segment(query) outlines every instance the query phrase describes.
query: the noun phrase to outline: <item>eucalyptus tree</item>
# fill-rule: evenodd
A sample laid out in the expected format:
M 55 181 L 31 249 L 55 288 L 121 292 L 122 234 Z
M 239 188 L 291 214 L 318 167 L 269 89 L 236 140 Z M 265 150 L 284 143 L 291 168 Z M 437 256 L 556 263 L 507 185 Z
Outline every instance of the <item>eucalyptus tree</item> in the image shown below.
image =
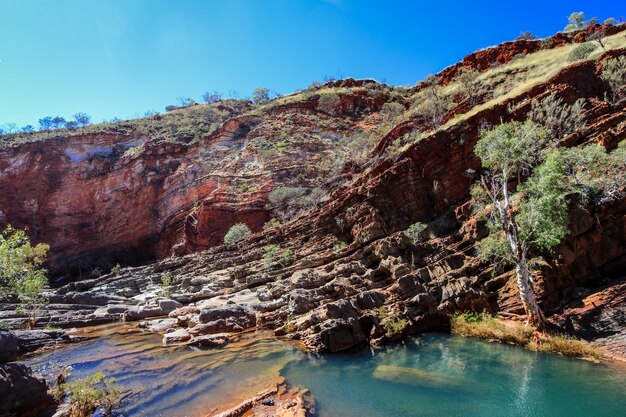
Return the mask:
M 496 267 L 502 265 L 514 265 L 519 294 L 529 322 L 539 330 L 545 329 L 546 319 L 539 306 L 533 286 L 534 281 L 531 266 L 532 257 L 555 248 L 569 233 L 568 207 L 572 202 L 601 204 L 624 196 L 626 185 L 626 148 L 623 144 L 609 155 L 602 147 L 593 145 L 582 148 L 564 149 L 555 147 L 555 142 L 546 128 L 531 121 L 501 124 L 493 129 L 482 133 L 475 149 L 484 169 L 480 181 L 472 188 L 472 195 L 478 207 L 485 213 L 490 234 L 478 244 L 481 257 L 494 263 Z

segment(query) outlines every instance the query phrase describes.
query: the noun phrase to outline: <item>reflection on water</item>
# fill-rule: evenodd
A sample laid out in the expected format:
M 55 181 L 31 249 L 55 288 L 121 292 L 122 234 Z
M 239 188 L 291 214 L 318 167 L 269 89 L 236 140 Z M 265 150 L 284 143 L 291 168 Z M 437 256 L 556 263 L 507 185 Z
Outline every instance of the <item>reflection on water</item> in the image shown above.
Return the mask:
M 186 347 L 163 348 L 158 335 L 127 331 L 129 327 L 116 326 L 97 328 L 101 338 L 27 359 L 30 365 L 52 379 L 65 364 L 75 367 L 74 378 L 99 370 L 116 377 L 121 386 L 131 393 L 124 399 L 122 414 L 130 416 L 203 416 L 218 408 L 222 410 L 274 384 L 281 373 L 290 384 L 309 388 L 316 399 L 320 417 L 441 416 L 597 416 L 622 416 L 626 407 L 626 372 L 601 365 L 448 335 L 431 334 L 377 351 L 366 350 L 352 355 L 330 355 L 318 357 L 299 352 L 292 344 L 278 340 L 263 332 L 243 334 L 224 348 L 204 350 Z
M 28 363 L 51 381 L 66 366 L 73 366 L 72 378 L 79 378 L 100 370 L 109 376 L 114 376 L 121 387 L 130 393 L 123 400 L 122 414 L 128 416 L 204 416 L 216 409 L 223 410 L 235 405 L 241 401 L 275 385 L 282 367 L 289 361 L 298 359 L 303 355 L 294 346 L 271 337 L 271 333 L 263 332 L 240 334 L 224 349 L 201 349 L 189 347 L 162 347 L 160 335 L 134 331 L 130 332 L 120 324 L 89 331 L 89 336 L 100 335 L 97 339 L 63 348 L 28 359 Z

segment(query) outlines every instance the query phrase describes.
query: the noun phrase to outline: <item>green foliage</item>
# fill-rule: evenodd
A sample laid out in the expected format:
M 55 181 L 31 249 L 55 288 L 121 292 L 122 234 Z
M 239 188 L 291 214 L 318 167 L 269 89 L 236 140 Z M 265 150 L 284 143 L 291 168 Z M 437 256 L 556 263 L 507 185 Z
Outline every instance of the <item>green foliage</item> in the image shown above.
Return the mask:
M 408 320 L 399 316 L 391 314 L 386 307 L 382 306 L 374 309 L 374 311 L 378 318 L 381 326 L 384 328 L 387 336 L 393 336 L 402 333 L 409 324 Z
M 605 19 L 603 23 L 606 25 L 614 25 L 616 22 L 615 18 L 611 17 Z
M 345 152 L 348 158 L 358 166 L 362 166 L 369 161 L 374 146 L 376 142 L 376 138 L 373 134 L 363 133 L 357 134 L 350 138 L 346 146 Z
M 18 310 L 23 311 L 28 315 L 28 324 L 30 329 L 36 325 L 37 316 L 47 301 L 43 295 L 43 290 L 48 284 L 45 270 L 41 266 L 45 260 L 49 246 L 45 244 L 38 244 L 33 246 L 25 232 L 8 226 L 0 235 L 0 295 L 12 293 L 17 295 L 20 302 Z
M 539 38 L 530 32 L 526 31 L 526 32 L 519 33 L 521 34 L 514 40 L 518 41 L 523 40 L 527 41 L 530 40 L 536 40 Z
M 405 106 L 397 102 L 389 101 L 385 103 L 381 108 L 380 112 L 383 117 L 385 121 L 391 122 L 396 120 L 398 118 L 403 115 L 406 110 Z
M 582 98 L 578 99 L 571 105 L 567 104 L 553 92 L 542 100 L 533 100 L 531 110 L 528 116 L 531 120 L 544 126 L 551 132 L 552 139 L 557 142 L 567 135 L 580 129 L 585 126 L 585 120 L 582 113 L 585 102 Z
M 217 91 L 215 90 L 212 92 L 205 92 L 202 97 L 204 102 L 208 104 L 211 104 L 220 101 L 222 98 L 221 94 Z
M 281 250 L 280 246 L 273 244 L 265 246 L 264 251 L 262 258 L 263 264 L 266 269 L 271 269 L 277 264 L 283 267 L 287 266 L 293 262 L 293 253 L 291 249 L 287 249 Z
M 595 17 L 589 20 L 585 21 L 585 16 L 583 12 L 572 12 L 568 18 L 568 24 L 564 29 L 566 32 L 569 31 L 581 30 L 598 23 L 598 19 Z
M 423 82 L 423 99 L 416 111 L 416 116 L 422 117 L 426 126 L 430 129 L 434 130 L 441 126 L 444 115 L 449 111 L 452 100 L 450 96 L 446 95 L 444 88 L 439 85 L 440 80 L 436 77 L 430 77 Z
M 510 247 L 502 231 L 495 228 L 493 223 L 489 224 L 490 233 L 487 237 L 478 242 L 478 255 L 481 260 L 485 262 L 491 262 L 494 266 L 494 270 L 497 271 L 503 268 L 514 264 L 513 255 Z
M 277 219 L 276 218 L 272 218 L 266 222 L 263 227 L 264 231 L 265 230 L 273 228 L 276 228 L 280 226 L 281 226 L 281 222 Z
M 570 336 L 558 334 L 543 334 L 539 340 L 534 337 L 536 328 L 514 321 L 507 321 L 494 316 L 486 312 L 470 312 L 451 314 L 450 319 L 452 332 L 467 337 L 476 337 L 490 341 L 524 346 L 528 349 L 555 353 L 568 356 L 587 358 L 598 358 L 602 357 L 601 350 L 586 341 L 574 338 Z
M 570 181 L 575 191 L 579 194 L 582 203 L 589 201 L 600 204 L 623 198 L 626 184 L 626 141 L 622 141 L 609 155 L 603 147 L 596 145 L 589 145 L 583 148 L 572 148 L 561 150 Z
M 119 406 L 121 395 L 119 388 L 115 387 L 115 378 L 106 378 L 102 371 L 76 381 L 65 383 L 59 387 L 62 393 L 69 396 L 69 413 L 70 417 L 89 417 L 101 406 L 108 417 L 112 411 Z
M 333 114 L 335 110 L 340 103 L 340 99 L 339 95 L 333 92 L 332 92 L 322 94 L 321 95 L 318 101 L 318 108 L 326 113 Z
M 606 61 L 603 66 L 601 77 L 609 86 L 609 93 L 606 98 L 609 102 L 615 106 L 626 100 L 626 56 L 621 56 Z
M 476 103 L 478 98 L 480 95 L 480 84 L 478 80 L 481 73 L 474 69 L 463 68 L 460 74 L 455 78 L 459 83 L 460 89 L 463 96 L 472 105 Z
M 527 121 L 523 123 L 515 122 L 502 124 L 491 130 L 481 132 L 481 138 L 477 143 L 475 150 L 476 155 L 481 159 L 483 167 L 501 174 L 504 180 L 508 180 L 533 167 L 540 161 L 541 151 L 546 145 L 549 136 L 545 128 L 531 121 Z
M 559 150 L 554 149 L 548 153 L 544 162 L 535 169 L 531 177 L 521 188 L 523 195 L 517 220 L 519 228 L 520 237 L 525 244 L 541 251 L 549 250 L 558 245 L 568 232 L 568 194 L 571 189 L 567 180 L 567 171 L 561 154 Z
M 0 294 L 13 291 L 15 286 L 23 279 L 35 275 L 39 275 L 41 272 L 46 273 L 40 267 L 45 260 L 49 246 L 44 244 L 32 245 L 25 231 L 17 229 L 8 226 L 3 232 L 0 232 Z
M 423 238 L 423 233 L 427 226 L 426 224 L 420 222 L 416 222 L 408 227 L 405 231 L 404 234 L 411 240 L 414 245 L 420 242 Z
M 118 263 L 111 269 L 110 273 L 116 276 L 120 275 L 122 269 L 119 263 Z
M 278 187 L 270 192 L 268 198 L 270 202 L 270 207 L 278 219 L 282 222 L 290 221 L 301 213 L 315 206 L 320 201 L 324 194 L 323 190 L 319 188 L 309 189 L 301 187 Z
M 166 288 L 172 285 L 173 279 L 173 277 L 171 273 L 169 272 L 167 272 L 161 275 L 161 287 L 165 289 Z
M 332 250 L 333 250 L 333 253 L 338 254 L 339 254 L 348 246 L 345 242 L 341 241 L 335 243 Z
M 270 90 L 267 88 L 263 87 L 259 87 L 254 90 L 252 96 L 252 101 L 256 104 L 262 104 L 268 102 L 270 99 Z
M 588 56 L 598 48 L 595 44 L 588 42 L 579 45 L 570 52 L 568 56 L 568 62 L 574 62 L 587 59 Z
M 224 243 L 228 245 L 234 244 L 244 239 L 251 234 L 251 230 L 246 224 L 242 223 L 237 223 L 230 227 L 230 228 L 224 237 Z

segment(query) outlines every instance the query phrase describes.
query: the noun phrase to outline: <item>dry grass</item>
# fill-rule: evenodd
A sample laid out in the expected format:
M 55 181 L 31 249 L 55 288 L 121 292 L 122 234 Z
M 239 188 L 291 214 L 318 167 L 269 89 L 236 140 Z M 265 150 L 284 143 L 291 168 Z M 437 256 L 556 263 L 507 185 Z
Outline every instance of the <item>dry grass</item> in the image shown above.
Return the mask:
M 487 313 L 466 312 L 451 316 L 451 322 L 452 332 L 467 337 L 475 337 L 495 342 L 519 345 L 532 350 L 556 353 L 561 355 L 596 360 L 602 357 L 602 351 L 590 343 L 570 336 L 558 334 L 539 334 L 534 327 L 526 325 L 513 321 L 501 319 Z
M 570 356 L 593 359 L 598 359 L 602 357 L 602 351 L 588 342 L 565 335 L 550 335 L 549 337 L 543 338 L 538 342 L 533 341 L 529 344 L 529 348 L 536 350 L 550 352 L 560 354 L 566 356 Z
M 489 86 L 491 87 L 501 85 L 503 94 L 494 94 L 493 98 L 482 104 L 474 107 L 468 112 L 444 124 L 439 130 L 443 130 L 462 121 L 467 119 L 485 109 L 490 108 L 507 100 L 518 96 L 536 86 L 546 82 L 560 71 L 571 64 L 568 60 L 568 55 L 579 44 L 568 44 L 556 48 L 538 51 L 527 55 L 523 58 L 513 60 L 507 64 L 501 65 L 482 74 L 478 79 L 482 87 Z M 623 31 L 605 39 L 605 50 L 599 48 L 589 56 L 588 60 L 598 59 L 606 51 L 621 48 L 626 48 L 626 37 Z M 453 92 L 457 88 L 456 83 L 452 83 L 448 88 Z
M 524 326 L 501 320 L 487 313 L 479 313 L 468 312 L 451 316 L 452 331 L 457 334 L 468 337 L 476 337 L 490 341 L 520 345 L 524 345 L 528 344 L 535 329 L 529 326 Z

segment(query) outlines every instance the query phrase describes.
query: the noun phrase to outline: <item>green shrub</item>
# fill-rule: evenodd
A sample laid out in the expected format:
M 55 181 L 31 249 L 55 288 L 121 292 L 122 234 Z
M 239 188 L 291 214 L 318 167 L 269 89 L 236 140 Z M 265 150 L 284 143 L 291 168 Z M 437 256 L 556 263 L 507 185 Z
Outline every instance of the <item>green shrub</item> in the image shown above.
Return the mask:
M 122 269 L 119 263 L 112 267 L 112 268 L 110 272 L 112 275 L 117 276 L 121 273 L 121 269 Z
M 255 89 L 252 96 L 252 101 L 256 104 L 261 104 L 266 102 L 270 100 L 270 91 L 268 88 L 260 87 L 256 89 Z
M 270 202 L 270 207 L 278 219 L 282 222 L 288 221 L 296 217 L 302 212 L 314 207 L 321 199 L 324 194 L 323 190 L 319 188 L 308 189 L 301 187 L 278 187 L 270 192 L 268 198 Z
M 474 69 L 463 68 L 460 73 L 456 78 L 456 81 L 458 81 L 460 90 L 463 96 L 471 105 L 475 104 L 477 100 L 480 95 L 480 84 L 478 79 L 481 73 Z
M 365 132 L 363 133 L 357 134 L 348 139 L 345 150 L 347 157 L 358 166 L 362 166 L 369 161 L 374 146 L 378 139 L 373 135 Z
M 264 230 L 270 229 L 272 228 L 276 228 L 281 226 L 281 222 L 279 220 L 275 218 L 272 218 L 266 222 L 263 227 Z
M 287 249 L 281 250 L 280 246 L 274 244 L 270 244 L 264 248 L 264 252 L 262 258 L 263 264 L 266 269 L 271 269 L 277 264 L 283 267 L 287 266 L 292 263 L 293 259 L 293 253 L 291 249 Z
M 426 224 L 420 222 L 416 222 L 408 227 L 405 231 L 404 234 L 411 240 L 414 245 L 420 242 L 423 238 L 423 233 L 427 226 Z
M 251 234 L 251 230 L 246 224 L 242 223 L 236 223 L 230 228 L 224 237 L 224 243 L 228 245 L 234 244 L 244 239 Z
M 422 84 L 424 86 L 422 95 L 423 99 L 416 110 L 415 115 L 422 118 L 427 128 L 433 130 L 437 129 L 441 126 L 444 116 L 448 111 L 452 102 L 452 98 L 444 92 L 444 88 L 439 85 L 440 81 L 439 78 L 433 76 L 424 81 Z
M 384 328 L 387 336 L 393 336 L 402 333 L 407 326 L 409 325 L 409 321 L 407 319 L 391 314 L 386 307 L 382 306 L 374 309 L 374 311 L 377 316 L 379 320 L 380 325 Z
M 340 99 L 339 95 L 333 92 L 325 93 L 320 95 L 318 102 L 318 108 L 326 113 L 333 114 L 335 110 L 340 103 Z
M 337 242 L 333 247 L 333 251 L 335 254 L 339 254 L 340 253 L 348 246 L 345 242 L 341 241 L 339 242 Z
M 552 93 L 540 101 L 533 99 L 531 110 L 528 116 L 531 120 L 544 126 L 551 132 L 553 139 L 557 142 L 565 136 L 582 128 L 586 124 L 582 113 L 585 100 L 581 98 L 576 100 L 573 105 L 566 104 L 562 99 L 557 97 L 556 93 Z
M 574 62 L 585 59 L 593 52 L 597 49 L 597 45 L 590 43 L 584 43 L 579 45 L 570 52 L 568 56 L 568 62 Z
M 61 395 L 65 395 L 69 396 L 69 413 L 70 417 L 88 417 L 92 415 L 97 408 L 102 407 L 107 415 L 111 415 L 112 410 L 119 407 L 121 392 L 115 385 L 115 378 L 106 378 L 102 371 L 97 373 L 79 380 L 62 384 L 59 388 Z
M 588 358 L 598 358 L 602 356 L 600 349 L 585 341 L 570 336 L 558 334 L 536 334 L 536 329 L 530 325 L 526 325 L 516 321 L 509 321 L 498 318 L 486 312 L 465 312 L 455 314 L 450 317 L 452 332 L 467 337 L 476 337 L 490 341 L 524 346 L 529 349 L 556 353 L 561 355 Z
M 171 273 L 169 272 L 167 272 L 161 275 L 161 286 L 162 288 L 166 288 L 172 285 L 173 279 L 173 277 Z
M 609 92 L 606 97 L 607 101 L 614 105 L 617 105 L 626 99 L 626 56 L 620 56 L 620 57 L 608 60 L 604 64 L 601 77 L 609 86 Z
M 383 104 L 380 111 L 381 114 L 385 120 L 390 122 L 394 121 L 398 118 L 403 115 L 406 110 L 405 106 L 400 103 L 391 101 Z

